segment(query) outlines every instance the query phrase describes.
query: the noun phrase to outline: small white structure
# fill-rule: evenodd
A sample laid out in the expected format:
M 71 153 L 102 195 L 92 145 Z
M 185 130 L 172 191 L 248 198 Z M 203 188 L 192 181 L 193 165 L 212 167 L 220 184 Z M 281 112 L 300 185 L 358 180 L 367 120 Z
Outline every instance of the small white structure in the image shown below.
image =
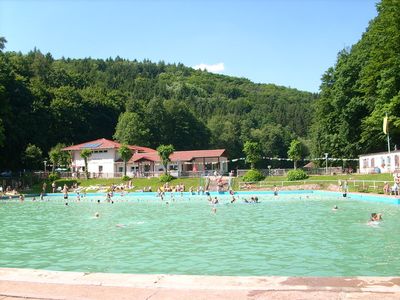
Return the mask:
M 395 150 L 397 151 L 385 152 L 376 153 L 361 155 L 359 157 L 359 169 L 360 173 L 364 174 L 381 173 L 389 173 L 400 172 L 400 150 Z

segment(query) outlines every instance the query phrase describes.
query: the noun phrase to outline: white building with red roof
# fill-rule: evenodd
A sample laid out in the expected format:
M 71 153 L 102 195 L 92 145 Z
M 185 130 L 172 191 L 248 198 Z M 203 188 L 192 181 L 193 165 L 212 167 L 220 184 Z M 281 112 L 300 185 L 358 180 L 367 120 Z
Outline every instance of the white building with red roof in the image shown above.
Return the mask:
M 78 174 L 85 171 L 84 159 L 81 157 L 80 152 L 84 149 L 90 149 L 92 153 L 88 160 L 88 171 L 94 175 L 94 177 L 115 177 L 117 173 L 123 173 L 123 162 L 122 165 L 122 170 L 118 162 L 122 161 L 118 151 L 121 146 L 120 143 L 103 138 L 67 147 L 62 149 L 62 150 L 71 152 L 71 172 Z M 133 154 L 138 153 L 157 153 L 156 150 L 150 148 L 133 145 L 127 146 L 131 149 Z
M 221 174 L 228 172 L 228 161 L 227 154 L 225 149 L 216 149 L 214 150 L 201 150 L 175 151 L 170 157 L 171 161 L 168 166 L 171 175 L 179 177 L 180 175 L 189 176 L 200 173 L 206 173 L 212 171 L 216 171 Z M 135 153 L 129 161 L 130 165 L 136 168 L 139 173 L 145 175 L 149 173 L 162 173 L 164 170 L 161 160 L 157 152 L 150 153 Z
M 84 149 L 90 149 L 92 153 L 88 160 L 88 170 L 92 177 L 120 177 L 124 172 L 124 163 L 117 150 L 121 147 L 120 143 L 103 138 L 63 148 L 63 150 L 71 152 L 71 171 L 75 174 L 79 175 L 85 171 L 84 160 L 79 153 Z M 174 176 L 189 176 L 200 173 L 204 173 L 216 171 L 222 174 L 228 172 L 228 159 L 225 149 L 217 149 L 213 150 L 203 150 L 175 151 L 170 157 L 171 162 L 168 166 L 170 173 Z M 138 177 L 158 176 L 165 171 L 160 158 L 156 150 L 146 147 L 133 145 L 129 145 L 133 155 L 127 164 L 127 176 Z

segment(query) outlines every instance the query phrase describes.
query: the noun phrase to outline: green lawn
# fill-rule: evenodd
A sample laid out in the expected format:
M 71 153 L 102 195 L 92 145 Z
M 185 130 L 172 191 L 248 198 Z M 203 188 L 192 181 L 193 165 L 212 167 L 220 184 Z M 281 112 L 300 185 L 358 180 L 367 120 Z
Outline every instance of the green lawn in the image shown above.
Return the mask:
M 363 175 L 357 174 L 351 174 L 349 175 L 313 175 L 303 181 L 288 182 L 286 176 L 275 176 L 267 177 L 264 181 L 254 184 L 255 187 L 273 187 L 273 185 L 282 186 L 308 184 L 319 184 L 322 188 L 326 188 L 331 184 L 337 184 L 339 180 L 349 180 L 349 187 L 350 191 L 360 191 L 362 187 L 367 187 L 367 191 L 370 189 L 377 192 L 381 190 L 382 182 L 376 182 L 374 185 L 373 181 L 387 181 L 392 182 L 393 178 L 391 174 L 367 174 Z M 119 185 L 125 183 L 121 178 L 116 178 L 112 179 L 77 179 L 73 181 L 61 179 L 57 181 L 57 186 L 63 186 L 65 182 L 69 187 L 76 181 L 80 187 L 93 187 L 93 189 L 89 189 L 89 191 L 96 191 L 100 185 L 104 189 L 109 188 L 112 184 Z M 153 191 L 157 191 L 158 188 L 164 184 L 157 178 L 133 178 L 132 183 L 134 187 L 130 191 L 142 190 L 145 188 L 151 187 Z M 187 192 L 192 185 L 196 189 L 200 184 L 204 186 L 204 179 L 196 178 L 182 178 L 172 180 L 169 184 L 173 186 L 180 184 L 184 184 Z M 40 193 L 44 182 L 42 181 L 31 188 L 27 193 Z M 243 180 L 239 177 L 234 179 L 234 189 L 239 191 L 239 183 Z M 51 182 L 47 179 L 47 191 L 51 191 Z M 352 182 L 356 179 L 356 185 Z M 370 188 L 375 185 L 374 189 Z
M 112 179 L 82 179 L 66 180 L 62 179 L 56 180 L 56 185 L 61 187 L 65 184 L 70 187 L 77 181 L 79 187 L 89 188 L 88 191 L 95 191 L 99 189 L 108 189 L 113 185 L 128 184 L 120 178 L 114 178 Z M 133 188 L 129 191 L 143 190 L 145 188 L 151 187 L 152 191 L 157 191 L 158 187 L 163 186 L 165 183 L 160 182 L 158 178 L 133 178 L 132 181 Z M 184 184 L 187 192 L 192 185 L 196 190 L 200 183 L 200 178 L 184 178 L 180 179 L 175 179 L 169 182 L 169 186 L 175 186 L 179 184 Z M 26 192 L 30 193 L 40 193 L 43 185 L 43 181 L 30 188 L 32 189 Z M 51 181 L 47 180 L 47 192 L 51 192 Z M 202 185 L 205 183 L 202 181 Z

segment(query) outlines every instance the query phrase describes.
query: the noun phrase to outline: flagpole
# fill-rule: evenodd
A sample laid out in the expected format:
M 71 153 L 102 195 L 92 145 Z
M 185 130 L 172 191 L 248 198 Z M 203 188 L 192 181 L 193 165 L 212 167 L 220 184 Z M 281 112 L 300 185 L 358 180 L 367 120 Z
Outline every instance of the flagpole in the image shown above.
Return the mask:
M 387 128 L 387 138 L 388 152 L 390 155 L 390 143 L 389 128 L 388 123 L 386 124 Z M 388 119 L 388 115 L 386 112 L 386 119 Z

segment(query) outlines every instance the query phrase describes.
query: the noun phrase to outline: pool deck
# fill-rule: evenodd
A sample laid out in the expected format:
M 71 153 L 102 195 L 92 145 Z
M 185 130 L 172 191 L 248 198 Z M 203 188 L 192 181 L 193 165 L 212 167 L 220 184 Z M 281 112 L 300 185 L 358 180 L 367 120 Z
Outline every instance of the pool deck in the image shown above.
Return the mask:
M 285 277 L 277 276 L 263 277 L 217 276 L 169 275 L 121 274 L 70 272 L 51 271 L 27 269 L 0 268 L 0 300 L 7 300 L 28 299 L 32 300 L 43 299 L 49 300 L 74 299 L 149 299 L 153 300 L 166 299 L 188 299 L 192 300 L 205 299 L 328 299 L 400 299 L 400 277 Z

